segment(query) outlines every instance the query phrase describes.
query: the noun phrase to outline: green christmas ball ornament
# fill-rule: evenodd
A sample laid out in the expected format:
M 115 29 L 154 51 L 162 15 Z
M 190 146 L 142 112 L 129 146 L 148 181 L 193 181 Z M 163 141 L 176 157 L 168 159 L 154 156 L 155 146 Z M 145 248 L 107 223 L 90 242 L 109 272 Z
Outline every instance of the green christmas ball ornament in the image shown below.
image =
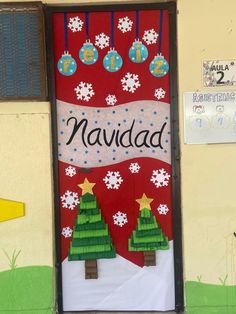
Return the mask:
M 122 66 L 123 62 L 122 58 L 114 48 L 112 48 L 107 54 L 104 58 L 103 60 L 103 64 L 105 69 L 110 72 L 117 72 Z
M 165 58 L 161 54 L 156 56 L 155 56 L 153 60 L 152 60 L 150 64 L 149 69 L 152 75 L 156 77 L 162 77 L 166 75 L 168 73 L 169 69 L 169 65 Z
M 57 66 L 59 73 L 60 73 L 65 76 L 70 76 L 74 74 L 77 68 L 77 65 L 75 59 L 70 55 L 68 51 L 65 51 L 61 58 L 59 60 Z
M 83 44 L 83 45 L 79 52 L 79 57 L 82 62 L 87 65 L 90 65 L 95 63 L 98 59 L 98 52 L 97 50 L 92 43 L 88 40 Z
M 145 61 L 148 57 L 148 50 L 144 44 L 141 41 L 137 40 L 133 42 L 132 46 L 129 51 L 129 57 L 132 62 L 137 63 L 141 63 Z

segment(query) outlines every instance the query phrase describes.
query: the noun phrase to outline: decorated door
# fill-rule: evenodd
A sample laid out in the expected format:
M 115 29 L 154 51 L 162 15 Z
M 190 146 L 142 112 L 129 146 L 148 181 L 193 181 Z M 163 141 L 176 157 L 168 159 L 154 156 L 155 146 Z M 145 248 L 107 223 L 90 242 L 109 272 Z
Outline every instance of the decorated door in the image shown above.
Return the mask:
M 170 58 L 170 25 L 168 9 L 157 8 L 131 7 L 119 11 L 117 6 L 112 9 L 75 9 L 53 13 L 53 39 L 57 129 L 58 159 L 58 215 L 60 219 L 60 226 L 57 231 L 60 235 L 60 253 L 63 311 L 69 311 L 166 311 L 175 309 L 174 241 L 173 236 L 173 187 L 171 148 L 172 138 L 171 127 Z

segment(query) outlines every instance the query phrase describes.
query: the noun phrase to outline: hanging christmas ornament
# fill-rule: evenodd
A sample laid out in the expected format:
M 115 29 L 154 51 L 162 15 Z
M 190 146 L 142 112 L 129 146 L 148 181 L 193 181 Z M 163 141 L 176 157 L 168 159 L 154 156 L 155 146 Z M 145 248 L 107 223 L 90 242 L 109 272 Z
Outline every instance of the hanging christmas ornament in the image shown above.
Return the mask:
M 83 45 L 79 52 L 79 57 L 82 62 L 87 65 L 94 64 L 98 59 L 98 52 L 96 48 L 94 46 L 90 41 L 91 40 L 86 40 L 86 41 Z
M 85 13 L 86 19 L 85 25 L 86 31 L 86 41 L 83 45 L 79 52 L 79 57 L 82 62 L 87 65 L 90 65 L 95 63 L 98 59 L 98 52 L 94 45 L 90 42 L 89 35 L 89 13 L 87 12 Z
M 64 46 L 65 50 L 58 62 L 57 66 L 59 73 L 66 76 L 70 76 L 74 74 L 77 68 L 77 65 L 75 60 L 68 51 L 68 42 L 67 23 L 67 13 L 64 13 Z
M 141 63 L 145 61 L 147 59 L 148 55 L 148 50 L 144 44 L 138 39 L 139 37 L 139 12 L 137 9 L 136 14 L 136 18 L 135 22 L 136 26 L 136 39 L 133 43 L 129 51 L 129 57 L 132 62 L 137 63 Z
M 122 58 L 116 50 L 115 51 L 114 44 L 114 12 L 111 12 L 111 45 L 110 49 L 106 55 L 103 60 L 103 64 L 105 69 L 110 72 L 117 72 L 122 66 L 123 62 Z
M 111 48 L 105 57 L 104 56 L 103 63 L 104 67 L 107 71 L 112 72 L 117 72 L 122 66 L 123 62 L 121 57 L 116 50 L 113 49 L 115 48 Z
M 163 10 L 160 10 L 160 28 L 158 40 L 158 52 L 157 54 L 151 62 L 149 68 L 150 71 L 153 76 L 158 77 L 162 77 L 166 75 L 168 73 L 169 69 L 169 65 L 166 59 L 161 54 L 162 35 L 163 21 Z
M 129 57 L 132 62 L 136 63 L 140 63 L 144 62 L 147 59 L 148 55 L 148 50 L 144 44 L 142 44 L 142 42 L 138 40 L 137 40 L 133 42 L 132 46 L 129 51 Z
M 154 75 L 156 77 L 162 77 L 166 75 L 169 69 L 169 67 L 168 63 L 163 56 L 158 54 L 158 55 L 154 57 L 154 58 L 150 64 L 149 69 L 152 75 Z
M 76 70 L 77 66 L 75 59 L 72 57 L 71 56 L 68 51 L 65 51 L 61 58 L 59 60 L 57 66 L 58 70 L 62 75 L 69 76 L 74 74 Z

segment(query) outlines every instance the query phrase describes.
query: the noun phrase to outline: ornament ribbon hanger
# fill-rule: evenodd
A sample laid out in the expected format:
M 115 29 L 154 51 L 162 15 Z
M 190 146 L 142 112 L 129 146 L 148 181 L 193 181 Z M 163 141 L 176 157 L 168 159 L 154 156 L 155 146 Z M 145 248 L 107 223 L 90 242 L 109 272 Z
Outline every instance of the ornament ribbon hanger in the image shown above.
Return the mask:
M 123 62 L 122 58 L 115 49 L 114 46 L 114 13 L 112 10 L 111 15 L 111 44 L 110 49 L 106 55 L 103 60 L 103 64 L 105 69 L 110 72 L 117 72 L 122 66 Z
M 153 75 L 156 77 L 161 77 L 165 76 L 168 72 L 169 68 L 169 64 L 161 53 L 162 38 L 163 28 L 163 10 L 160 10 L 160 19 L 158 43 L 158 50 L 157 57 L 156 55 L 150 64 L 149 69 L 152 75 Z
M 64 13 L 64 52 L 58 62 L 57 66 L 58 70 L 61 74 L 66 76 L 70 76 L 74 74 L 77 68 L 77 65 L 75 59 L 70 56 L 68 49 L 68 39 L 67 20 L 67 13 Z
M 85 19 L 86 37 L 86 41 L 83 45 L 79 52 L 79 57 L 82 62 L 87 65 L 90 65 L 95 63 L 98 59 L 98 51 L 90 41 L 89 32 L 89 12 L 86 12 L 85 15 Z
M 139 40 L 139 10 L 136 10 L 136 17 L 135 21 L 136 33 L 136 38 L 132 45 L 132 46 L 129 51 L 129 57 L 132 62 L 137 63 L 141 63 L 145 61 L 147 59 L 148 55 L 148 50 L 144 44 Z

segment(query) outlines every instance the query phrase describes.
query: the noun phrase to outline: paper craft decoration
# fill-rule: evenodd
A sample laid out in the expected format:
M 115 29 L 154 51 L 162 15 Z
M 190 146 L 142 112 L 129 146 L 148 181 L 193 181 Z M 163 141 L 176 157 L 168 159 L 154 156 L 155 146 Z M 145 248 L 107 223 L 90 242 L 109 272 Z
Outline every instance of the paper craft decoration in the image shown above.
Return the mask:
M 22 217 L 25 215 L 25 204 L 21 202 L 12 201 L 10 200 L 0 199 L 0 222 L 1 222 L 17 218 Z
M 148 57 L 148 50 L 146 46 L 139 40 L 139 10 L 136 10 L 136 17 L 135 21 L 136 31 L 136 38 L 132 45 L 132 46 L 129 51 L 129 57 L 132 62 L 137 63 L 143 63 Z
M 86 25 L 85 23 L 86 29 L 86 41 L 83 45 L 79 52 L 79 57 L 82 62 L 87 65 L 91 65 L 95 63 L 98 59 L 98 52 L 94 45 L 92 44 L 90 40 L 89 29 L 89 12 L 87 12 L 85 13 L 86 21 Z
M 68 261 L 85 260 L 85 279 L 98 279 L 97 264 L 97 259 L 104 258 L 114 258 L 116 254 L 108 229 L 108 225 L 104 221 L 98 204 L 96 198 L 93 194 L 92 189 L 95 184 L 90 182 L 86 178 L 83 184 L 79 184 L 79 186 L 82 190 L 82 194 L 78 208 L 78 213 L 69 250 Z
M 57 66 L 59 73 L 66 76 L 70 76 L 74 74 L 77 68 L 77 65 L 75 60 L 71 55 L 68 50 L 68 42 L 67 23 L 67 13 L 64 13 L 64 52 L 58 62 Z
M 60 233 L 63 310 L 68 312 L 87 311 L 169 311 L 175 309 L 175 295 L 173 247 L 172 208 L 170 86 L 170 71 L 158 77 L 150 72 L 149 66 L 160 47 L 156 40 L 161 36 L 161 51 L 163 58 L 157 59 L 169 61 L 169 10 L 162 11 L 162 31 L 160 27 L 160 10 L 150 9 L 137 11 L 135 9 L 126 11 L 89 11 L 89 26 L 86 37 L 98 49 L 98 60 L 91 65 L 80 61 L 78 53 L 85 42 L 85 34 L 80 22 L 86 20 L 86 12 L 68 12 L 68 19 L 77 23 L 81 30 L 77 31 L 68 30 L 69 51 L 78 64 L 78 68 L 73 76 L 67 77 L 55 70 L 58 148 Z M 53 31 L 55 60 L 59 60 L 65 48 L 63 39 L 64 19 L 63 13 L 53 13 Z M 141 205 L 134 200 L 142 200 Z M 154 265 L 147 269 L 146 265 Z
M 144 266 L 156 266 L 156 255 L 155 250 L 164 250 L 169 249 L 168 239 L 157 222 L 155 217 L 152 213 L 150 205 L 153 199 L 147 197 L 145 193 L 144 193 L 141 199 L 136 200 L 140 205 L 140 213 L 138 218 L 138 222 L 135 230 L 129 239 L 129 251 L 144 251 Z

